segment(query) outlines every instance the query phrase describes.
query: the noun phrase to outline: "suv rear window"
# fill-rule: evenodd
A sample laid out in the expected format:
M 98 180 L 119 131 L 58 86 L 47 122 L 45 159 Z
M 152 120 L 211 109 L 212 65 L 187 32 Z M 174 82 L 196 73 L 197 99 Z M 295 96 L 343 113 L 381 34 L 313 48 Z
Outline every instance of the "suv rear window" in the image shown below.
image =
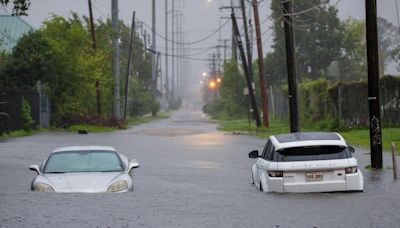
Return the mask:
M 275 151 L 274 160 L 280 162 L 301 161 L 324 160 L 343 159 L 352 158 L 352 153 L 346 147 L 334 146 L 309 146 L 305 147 L 299 147 L 287 148 L 277 151 Z

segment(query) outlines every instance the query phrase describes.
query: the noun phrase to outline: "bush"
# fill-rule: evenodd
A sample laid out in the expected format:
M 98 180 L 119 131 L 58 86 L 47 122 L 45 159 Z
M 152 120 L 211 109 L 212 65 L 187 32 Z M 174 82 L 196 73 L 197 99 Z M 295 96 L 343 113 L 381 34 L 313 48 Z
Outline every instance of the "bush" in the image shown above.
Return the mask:
M 34 121 L 32 118 L 31 113 L 31 106 L 30 106 L 28 101 L 24 98 L 22 98 L 21 116 L 22 120 L 22 129 L 27 132 L 29 132 L 31 131 L 33 127 Z
M 175 99 L 170 101 L 169 102 L 169 109 L 173 110 L 177 110 L 181 107 L 182 103 L 182 100 L 180 99 Z
M 125 129 L 127 125 L 128 124 L 124 121 L 120 119 L 112 118 L 108 118 L 99 116 L 85 115 L 75 115 L 64 119 L 63 123 L 65 124 L 61 127 L 67 128 L 73 125 L 89 125 L 98 126 L 111 127 L 115 127 L 119 129 Z
M 159 111 L 161 106 L 160 105 L 157 101 L 153 101 L 151 107 L 152 116 L 156 116 Z

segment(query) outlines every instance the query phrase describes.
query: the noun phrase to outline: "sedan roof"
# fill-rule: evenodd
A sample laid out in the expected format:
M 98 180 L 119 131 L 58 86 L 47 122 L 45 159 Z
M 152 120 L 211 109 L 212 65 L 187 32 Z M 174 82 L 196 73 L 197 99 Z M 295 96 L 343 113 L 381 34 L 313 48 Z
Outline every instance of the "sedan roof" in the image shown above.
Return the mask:
M 70 151 L 106 151 L 116 151 L 116 149 L 112 147 L 108 146 L 68 146 L 70 147 L 65 147 L 57 148 L 53 150 L 53 153 L 59 152 Z

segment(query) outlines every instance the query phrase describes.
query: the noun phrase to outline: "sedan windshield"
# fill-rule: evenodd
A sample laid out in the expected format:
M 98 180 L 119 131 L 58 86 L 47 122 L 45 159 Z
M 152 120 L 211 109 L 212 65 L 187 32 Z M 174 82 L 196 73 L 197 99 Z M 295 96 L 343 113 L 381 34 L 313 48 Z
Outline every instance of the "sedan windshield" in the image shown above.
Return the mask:
M 46 163 L 43 172 L 46 173 L 55 173 L 78 172 L 119 172 L 123 170 L 123 165 L 119 157 L 116 152 L 110 151 L 70 151 L 66 152 L 60 152 L 52 154 Z
M 352 153 L 346 147 L 334 146 L 313 146 L 311 147 L 300 147 L 286 148 L 275 152 L 276 157 L 279 162 L 300 161 L 322 160 L 345 159 L 352 157 Z

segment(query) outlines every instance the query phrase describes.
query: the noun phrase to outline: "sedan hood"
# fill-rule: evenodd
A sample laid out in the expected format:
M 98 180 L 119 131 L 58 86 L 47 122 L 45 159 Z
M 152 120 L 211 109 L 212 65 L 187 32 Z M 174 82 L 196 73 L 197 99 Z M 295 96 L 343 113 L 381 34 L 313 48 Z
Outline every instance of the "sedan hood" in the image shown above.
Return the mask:
M 109 186 L 123 174 L 120 172 L 80 172 L 82 173 L 77 172 L 77 173 L 48 174 L 39 175 L 35 182 L 41 182 L 49 184 L 53 187 L 56 192 L 85 192 L 89 193 L 100 192 L 106 192 Z

